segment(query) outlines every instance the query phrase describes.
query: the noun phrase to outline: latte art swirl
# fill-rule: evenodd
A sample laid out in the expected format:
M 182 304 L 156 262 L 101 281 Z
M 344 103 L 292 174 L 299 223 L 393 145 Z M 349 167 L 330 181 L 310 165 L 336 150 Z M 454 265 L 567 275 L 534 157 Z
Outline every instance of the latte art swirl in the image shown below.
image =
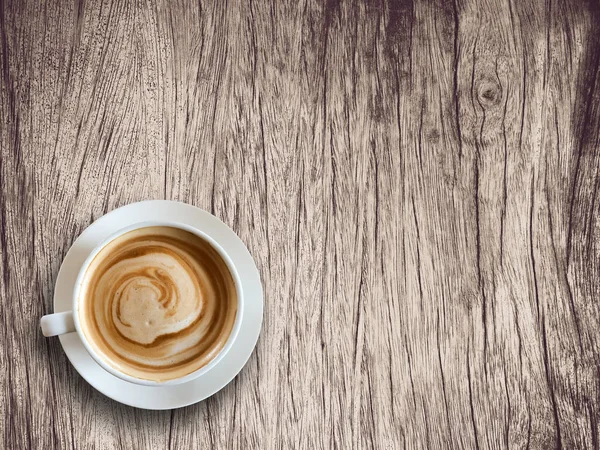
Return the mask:
M 234 281 L 225 262 L 219 254 L 210 244 L 194 234 L 172 227 L 148 227 L 129 232 L 117 238 L 100 251 L 86 272 L 82 286 L 79 316 L 87 338 L 114 368 L 138 378 L 162 381 L 183 376 L 207 364 L 224 346 L 232 330 L 237 310 L 237 298 Z

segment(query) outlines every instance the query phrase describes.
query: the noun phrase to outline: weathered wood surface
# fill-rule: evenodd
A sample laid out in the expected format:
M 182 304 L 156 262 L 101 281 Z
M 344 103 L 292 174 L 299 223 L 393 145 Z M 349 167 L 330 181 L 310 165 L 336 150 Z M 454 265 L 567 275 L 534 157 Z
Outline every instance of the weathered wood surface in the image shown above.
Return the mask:
M 197 1 L 1 2 L 0 209 L 0 317 L 0 430 L 4 448 L 134 448 L 345 449 L 598 448 L 600 439 L 600 233 L 598 189 L 600 159 L 600 5 L 597 0 L 487 0 L 368 2 Z M 45 340 L 37 328 L 40 316 L 51 311 L 53 287 L 62 258 L 78 234 L 100 215 L 129 202 L 155 198 L 178 199 L 212 211 L 240 235 L 256 259 L 266 288 L 264 328 L 254 355 L 235 381 L 208 401 L 180 410 L 153 412 L 123 406 L 94 391 L 71 367 L 56 339 Z

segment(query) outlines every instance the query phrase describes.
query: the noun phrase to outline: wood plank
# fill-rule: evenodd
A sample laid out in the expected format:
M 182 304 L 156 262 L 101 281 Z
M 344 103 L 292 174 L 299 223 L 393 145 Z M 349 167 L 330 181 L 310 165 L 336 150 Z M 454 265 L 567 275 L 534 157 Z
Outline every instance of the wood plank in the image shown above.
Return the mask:
M 3 281 L 0 290 L 0 430 L 5 448 L 365 448 L 598 448 L 600 404 L 598 197 L 600 159 L 600 5 L 594 1 L 422 0 L 262 2 L 113 1 L 78 2 L 0 2 L 0 272 Z M 57 339 L 45 340 L 37 330 L 38 318 L 52 310 L 52 292 L 60 264 L 72 242 L 92 221 L 116 207 L 139 200 L 160 198 L 184 201 L 209 210 L 237 232 L 256 258 L 265 290 L 265 315 L 258 347 L 237 379 L 209 400 L 180 410 L 153 412 L 122 406 L 93 390 L 70 365 Z

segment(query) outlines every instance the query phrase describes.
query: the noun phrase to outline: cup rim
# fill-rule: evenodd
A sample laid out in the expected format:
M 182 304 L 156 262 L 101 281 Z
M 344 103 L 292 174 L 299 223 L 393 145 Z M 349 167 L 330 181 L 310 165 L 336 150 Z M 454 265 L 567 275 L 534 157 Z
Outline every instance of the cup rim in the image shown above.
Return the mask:
M 135 384 L 149 386 L 170 386 L 184 383 L 192 380 L 206 373 L 216 366 L 219 362 L 231 348 L 239 333 L 244 305 L 244 295 L 238 270 L 230 256 L 216 239 L 205 232 L 197 228 L 178 221 L 158 221 L 153 220 L 139 222 L 122 228 L 111 234 L 96 246 L 85 260 L 78 272 L 73 293 L 73 318 L 76 330 L 86 350 L 92 357 L 104 370 L 121 379 Z M 171 227 L 187 231 L 207 241 L 219 254 L 225 262 L 233 278 L 237 295 L 237 311 L 233 327 L 223 348 L 204 366 L 182 377 L 161 381 L 149 380 L 135 377 L 122 372 L 111 365 L 95 350 L 82 329 L 79 319 L 79 296 L 84 277 L 90 264 L 102 249 L 115 239 L 130 231 L 154 226 Z

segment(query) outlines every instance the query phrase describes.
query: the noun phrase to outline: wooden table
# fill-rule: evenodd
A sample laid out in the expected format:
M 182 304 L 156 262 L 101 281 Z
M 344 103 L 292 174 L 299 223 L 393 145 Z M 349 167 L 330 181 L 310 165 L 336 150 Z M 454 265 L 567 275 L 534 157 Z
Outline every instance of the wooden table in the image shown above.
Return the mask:
M 378 449 L 598 448 L 600 440 L 600 232 L 598 191 L 600 162 L 600 5 L 597 0 L 490 0 L 366 2 L 261 2 L 103 1 L 1 2 L 0 206 L 1 218 L 0 432 L 5 449 L 95 448 Z M 69 364 L 57 339 L 44 339 L 38 328 L 38 318 L 52 310 L 52 293 L 60 263 L 73 241 L 94 219 L 119 206 L 147 198 L 185 201 L 211 211 L 239 234 L 257 261 L 265 287 L 264 327 L 254 354 L 236 380 L 211 399 L 181 410 L 154 412 L 123 406 L 93 390 Z

